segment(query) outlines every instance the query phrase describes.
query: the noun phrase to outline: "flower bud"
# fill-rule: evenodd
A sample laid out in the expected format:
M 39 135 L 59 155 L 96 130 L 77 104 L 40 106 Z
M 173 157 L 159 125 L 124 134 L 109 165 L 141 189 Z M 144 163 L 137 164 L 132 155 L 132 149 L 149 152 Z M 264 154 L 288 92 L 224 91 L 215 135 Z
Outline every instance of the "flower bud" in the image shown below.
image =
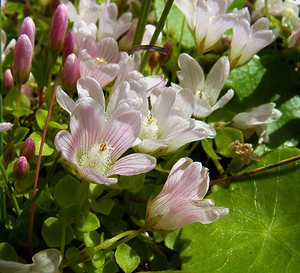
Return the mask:
M 25 156 L 28 162 L 30 163 L 32 160 L 35 154 L 35 145 L 34 141 L 30 138 L 27 138 L 23 144 L 20 150 L 20 154 L 21 156 Z
M 166 50 L 166 54 L 161 54 L 159 55 L 159 59 L 158 61 L 160 65 L 161 66 L 166 64 L 170 59 L 172 55 L 173 49 L 173 45 L 171 41 L 167 42 L 164 46 L 164 47 Z
M 10 69 L 6 69 L 3 76 L 3 86 L 4 88 L 7 92 L 11 90 L 14 84 L 14 80 Z
M 31 69 L 32 58 L 33 52 L 33 48 L 31 42 L 29 38 L 26 34 L 21 34 L 19 37 L 15 46 L 14 53 L 14 58 L 12 71 L 15 82 L 19 84 L 23 84 L 28 80 Z
M 60 4 L 57 8 L 53 16 L 52 21 L 49 37 L 50 48 L 53 52 L 57 52 L 61 51 L 63 47 L 66 34 L 66 32 L 68 25 L 68 12 L 66 7 L 64 4 Z
M 30 170 L 30 166 L 25 156 L 20 156 L 17 160 L 14 165 L 14 173 L 17 180 L 21 180 L 22 179 L 28 175 Z
M 80 78 L 80 65 L 79 61 L 74 53 L 71 53 L 66 59 L 64 65 L 63 84 L 66 90 L 70 91 L 74 91 L 76 87 L 77 80 Z
M 19 36 L 23 34 L 26 34 L 30 40 L 33 48 L 34 48 L 35 40 L 35 25 L 33 21 L 30 17 L 26 17 L 23 21 L 21 25 L 20 30 Z
M 158 65 L 159 57 L 159 53 L 157 52 L 151 52 L 151 53 L 148 63 L 152 71 L 153 71 L 154 68 Z
M 65 60 L 68 56 L 69 55 L 74 52 L 75 44 L 75 40 L 74 35 L 72 31 L 69 31 L 66 36 L 65 39 L 63 53 L 63 59 Z

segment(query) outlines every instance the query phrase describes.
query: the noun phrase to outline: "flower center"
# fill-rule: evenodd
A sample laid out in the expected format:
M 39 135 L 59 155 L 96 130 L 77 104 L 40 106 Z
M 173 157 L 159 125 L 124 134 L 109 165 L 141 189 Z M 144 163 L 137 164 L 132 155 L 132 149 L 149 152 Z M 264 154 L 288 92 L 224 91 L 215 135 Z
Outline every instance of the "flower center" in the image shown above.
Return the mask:
M 203 92 L 202 90 L 198 92 L 198 96 L 201 100 L 202 99 L 204 95 L 204 90 Z
M 95 58 L 97 64 L 100 64 L 105 63 L 105 59 L 101 57 L 96 57 L 98 58 Z
M 108 145 L 106 144 L 108 143 L 102 143 L 98 144 L 93 144 L 89 151 L 83 152 L 78 161 L 79 162 L 79 166 L 83 169 L 87 168 L 88 169 L 92 169 L 99 172 L 103 175 L 107 175 L 106 174 L 109 170 L 110 169 L 112 164 L 113 164 L 112 157 L 113 148 Z
M 142 139 L 157 139 L 159 134 L 159 129 L 157 124 L 157 120 L 150 114 L 149 116 L 144 118 L 142 122 L 142 125 L 139 137 Z

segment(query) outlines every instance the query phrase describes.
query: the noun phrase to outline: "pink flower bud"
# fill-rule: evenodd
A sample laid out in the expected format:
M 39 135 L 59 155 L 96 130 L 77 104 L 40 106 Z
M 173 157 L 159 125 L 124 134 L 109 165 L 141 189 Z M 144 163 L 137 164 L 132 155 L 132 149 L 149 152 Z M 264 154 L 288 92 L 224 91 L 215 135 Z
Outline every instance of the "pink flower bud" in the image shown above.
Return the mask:
M 3 86 L 4 88 L 7 92 L 11 90 L 14 84 L 14 80 L 10 69 L 6 69 L 3 76 Z
M 34 141 L 30 138 L 27 138 L 23 144 L 20 150 L 20 154 L 21 156 L 25 156 L 28 162 L 30 163 L 32 160 L 35 154 L 35 145 Z
M 30 166 L 25 156 L 20 156 L 17 160 L 14 165 L 14 173 L 17 180 L 18 180 L 22 179 L 28 175 L 30 170 Z
M 57 52 L 61 51 L 63 47 L 66 34 L 66 32 L 68 25 L 68 12 L 66 7 L 64 4 L 60 4 L 57 8 L 53 16 L 50 30 L 49 39 L 50 47 L 52 51 Z
M 31 42 L 33 48 L 34 48 L 35 40 L 35 25 L 33 21 L 30 17 L 26 17 L 23 21 L 20 28 L 20 32 L 19 35 L 26 34 L 29 38 Z
M 18 84 L 23 84 L 28 80 L 31 69 L 32 58 L 33 52 L 33 48 L 31 42 L 29 38 L 26 34 L 21 34 L 19 37 L 15 46 L 14 53 L 14 58 L 12 71 L 15 82 L 20 83 Z
M 74 90 L 76 87 L 77 80 L 80 78 L 80 65 L 79 61 L 74 53 L 71 53 L 66 59 L 64 65 L 63 86 L 64 84 L 65 89 L 69 91 L 74 91 Z
M 75 40 L 74 35 L 72 31 L 69 31 L 66 36 L 65 39 L 63 53 L 63 59 L 65 60 L 68 56 L 69 55 L 74 52 L 75 44 Z

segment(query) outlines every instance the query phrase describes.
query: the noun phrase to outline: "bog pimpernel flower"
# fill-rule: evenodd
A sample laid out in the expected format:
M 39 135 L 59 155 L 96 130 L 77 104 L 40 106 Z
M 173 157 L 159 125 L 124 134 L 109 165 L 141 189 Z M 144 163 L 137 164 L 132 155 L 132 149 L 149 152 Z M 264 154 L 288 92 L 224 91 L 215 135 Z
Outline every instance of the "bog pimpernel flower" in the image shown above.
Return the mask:
M 0 133 L 3 132 L 7 131 L 8 130 L 13 127 L 13 124 L 8 122 L 0 122 Z
M 70 127 L 70 132 L 66 131 L 60 131 L 55 138 L 55 145 L 64 158 L 75 165 L 80 175 L 85 178 L 101 184 L 109 184 L 116 183 L 118 179 L 110 176 L 121 175 L 129 176 L 147 172 L 153 169 L 156 164 L 156 159 L 148 155 L 136 153 L 130 154 L 124 157 L 120 158 L 132 145 L 136 139 L 140 129 L 141 123 L 140 113 L 130 109 L 123 104 L 112 115 L 110 119 L 106 122 L 104 114 L 92 98 L 85 98 L 76 104 L 71 114 Z
M 194 95 L 195 105 L 193 112 L 193 115 L 198 118 L 204 118 L 208 116 L 213 112 L 218 109 L 222 107 L 233 97 L 234 93 L 232 89 L 229 90 L 218 100 L 221 91 L 228 77 L 230 69 L 229 62 L 227 57 L 221 57 L 215 64 L 210 71 L 205 79 L 204 73 L 202 68 L 198 62 L 188 54 L 184 53 L 179 56 L 178 63 L 181 70 L 177 72 L 180 84 L 183 88 L 188 88 L 193 91 Z
M 182 158 L 173 166 L 162 190 L 154 199 L 149 201 L 146 218 L 146 226 L 155 230 L 174 230 L 195 222 L 206 224 L 210 223 L 229 213 L 229 209 L 220 207 L 215 207 L 213 199 L 204 199 L 209 187 L 209 181 L 208 169 L 202 166 L 201 162 L 193 162 L 193 160 L 189 158 Z

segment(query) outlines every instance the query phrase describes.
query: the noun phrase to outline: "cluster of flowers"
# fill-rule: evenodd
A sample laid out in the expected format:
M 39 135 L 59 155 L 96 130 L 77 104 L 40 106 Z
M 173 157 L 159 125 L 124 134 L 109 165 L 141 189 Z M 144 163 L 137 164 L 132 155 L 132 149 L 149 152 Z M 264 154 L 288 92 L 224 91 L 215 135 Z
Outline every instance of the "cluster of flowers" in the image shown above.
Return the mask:
M 139 71 L 140 57 L 138 53 L 130 54 L 120 50 L 121 44 L 125 48 L 132 44 L 136 23 L 129 12 L 118 17 L 118 10 L 115 3 L 98 4 L 94 1 L 80 0 L 78 12 L 70 1 L 65 0 L 56 8 L 49 34 L 49 48 L 54 52 L 63 51 L 64 69 L 62 82 L 64 87 L 58 87 L 56 97 L 59 104 L 70 116 L 70 131 L 62 130 L 55 136 L 55 145 L 65 159 L 74 166 L 80 176 L 90 181 L 101 184 L 110 184 L 117 183 L 117 175 L 131 176 L 151 171 L 156 165 L 156 158 L 176 151 L 187 143 L 215 137 L 216 133 L 215 129 L 203 120 L 230 101 L 235 93 L 231 88 L 219 99 L 231 69 L 245 64 L 260 50 L 274 41 L 279 31 L 269 29 L 269 20 L 263 16 L 251 25 L 251 18 L 248 8 L 227 12 L 228 0 L 175 0 L 176 5 L 186 18 L 186 22 L 194 36 L 197 49 L 200 53 L 206 53 L 214 48 L 228 30 L 232 29 L 228 56 L 222 56 L 214 65 L 206 76 L 198 61 L 186 53 L 182 53 L 178 59 L 179 70 L 177 74 L 179 83 L 167 83 L 163 76 L 155 75 L 145 76 Z M 209 188 L 209 171 L 199 162 L 194 162 L 189 158 L 181 158 L 172 168 L 161 193 L 148 204 L 146 224 L 149 229 L 160 230 L 173 230 L 194 222 L 210 223 L 230 212 L 227 208 L 215 207 L 214 202 L 208 199 L 203 199 Z M 12 70 L 8 69 L 4 73 L 3 84 L 8 91 L 14 84 L 25 85 L 30 75 L 35 37 L 35 24 L 28 16 L 23 21 L 17 41 L 12 41 L 6 46 L 6 34 L 2 29 L 2 63 L 13 48 L 14 58 Z M 278 119 L 282 115 L 272 102 L 236 115 L 232 121 L 232 125 L 244 130 L 248 136 L 255 132 L 260 136 L 259 142 L 267 141 L 266 125 Z M 148 26 L 142 42 L 146 45 L 155 27 Z M 0 131 L 10 130 L 11 123 L 1 123 Z M 73 100 L 67 93 L 77 90 L 78 100 Z M 109 85 L 110 90 L 108 98 L 102 90 Z M 73 29 L 67 33 L 69 19 L 73 24 Z M 295 35 L 296 31 L 290 40 L 296 41 Z

